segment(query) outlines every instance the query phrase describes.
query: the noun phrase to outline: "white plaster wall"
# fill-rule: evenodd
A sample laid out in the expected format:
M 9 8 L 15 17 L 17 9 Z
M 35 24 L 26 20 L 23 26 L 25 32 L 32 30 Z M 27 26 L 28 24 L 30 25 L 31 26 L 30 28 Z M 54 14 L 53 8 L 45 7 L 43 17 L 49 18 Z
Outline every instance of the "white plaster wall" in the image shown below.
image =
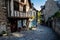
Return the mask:
M 19 10 L 22 11 L 23 11 L 23 6 L 21 5 L 19 5 Z
M 28 0 L 26 2 L 26 11 L 27 13 L 30 9 L 30 7 L 28 1 Z

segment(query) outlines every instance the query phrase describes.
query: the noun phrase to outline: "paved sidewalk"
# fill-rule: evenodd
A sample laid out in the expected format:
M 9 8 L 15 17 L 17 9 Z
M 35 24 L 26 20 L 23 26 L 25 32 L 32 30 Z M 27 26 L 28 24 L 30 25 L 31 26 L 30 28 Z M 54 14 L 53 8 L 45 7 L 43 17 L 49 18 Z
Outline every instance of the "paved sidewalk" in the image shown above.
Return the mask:
M 33 30 L 25 31 L 21 31 L 20 33 L 16 32 L 17 33 L 11 33 L 14 35 L 10 37 L 10 39 L 7 40 L 10 40 L 60 40 L 56 34 L 55 35 L 55 31 L 54 33 L 53 30 L 45 26 L 38 25 L 38 27 Z M 0 40 L 6 40 L 8 39 L 7 38 L 9 37 L 0 37 Z

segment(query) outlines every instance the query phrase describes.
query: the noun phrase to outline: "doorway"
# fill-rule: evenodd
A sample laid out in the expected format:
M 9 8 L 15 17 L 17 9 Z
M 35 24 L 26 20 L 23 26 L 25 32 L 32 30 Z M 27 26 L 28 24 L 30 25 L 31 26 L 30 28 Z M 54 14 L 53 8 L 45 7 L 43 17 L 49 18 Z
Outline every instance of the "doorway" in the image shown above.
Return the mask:
M 12 21 L 11 24 L 11 32 L 16 32 L 17 30 L 17 21 Z

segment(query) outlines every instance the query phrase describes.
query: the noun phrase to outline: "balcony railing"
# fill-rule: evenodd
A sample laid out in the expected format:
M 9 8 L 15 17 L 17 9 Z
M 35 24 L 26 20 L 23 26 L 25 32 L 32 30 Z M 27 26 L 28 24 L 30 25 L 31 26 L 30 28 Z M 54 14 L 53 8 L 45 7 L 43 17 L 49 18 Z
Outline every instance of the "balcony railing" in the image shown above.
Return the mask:
M 33 16 L 31 12 L 30 14 L 28 11 L 28 13 L 17 11 L 13 11 L 15 12 L 10 14 L 12 15 L 9 17 L 19 17 L 21 18 L 24 17 L 22 18 L 31 17 Z

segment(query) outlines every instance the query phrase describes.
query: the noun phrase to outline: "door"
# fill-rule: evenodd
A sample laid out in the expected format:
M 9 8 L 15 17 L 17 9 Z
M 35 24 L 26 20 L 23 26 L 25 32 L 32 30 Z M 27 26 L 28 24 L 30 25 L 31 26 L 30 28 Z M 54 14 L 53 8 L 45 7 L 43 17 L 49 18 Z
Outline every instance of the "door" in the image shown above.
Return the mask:
M 17 21 L 13 21 L 12 23 L 11 21 L 11 32 L 16 32 L 17 30 Z

